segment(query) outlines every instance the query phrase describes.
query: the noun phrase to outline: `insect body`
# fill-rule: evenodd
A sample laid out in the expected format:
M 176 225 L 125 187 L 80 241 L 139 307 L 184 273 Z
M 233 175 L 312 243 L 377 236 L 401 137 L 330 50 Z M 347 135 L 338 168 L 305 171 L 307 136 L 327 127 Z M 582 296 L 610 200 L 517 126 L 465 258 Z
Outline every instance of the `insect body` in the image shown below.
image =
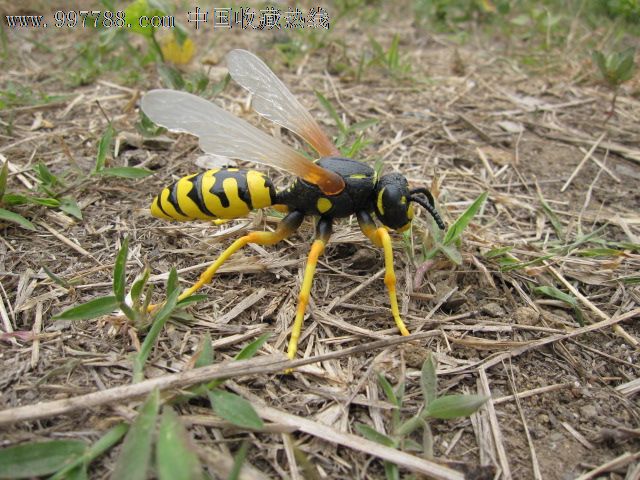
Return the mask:
M 396 296 L 392 246 L 387 228 L 403 232 L 409 227 L 413 216 L 413 202 L 426 208 L 442 230 L 445 226 L 434 205 L 434 200 L 429 191 L 423 188 L 410 190 L 405 177 L 395 172 L 378 178 L 371 167 L 351 159 L 340 157 L 337 150 L 310 115 L 263 62 L 251 53 L 235 49 L 227 57 L 230 73 L 234 79 L 253 94 L 253 106 L 258 113 L 298 134 L 317 150 L 321 158 L 314 163 L 273 138 L 208 101 L 187 93 L 168 90 L 153 90 L 142 98 L 142 110 L 155 122 L 173 131 L 183 131 L 197 135 L 202 149 L 210 153 L 248 160 L 282 168 L 298 176 L 285 190 L 276 191 L 271 181 L 259 171 L 230 168 L 216 169 L 184 177 L 162 191 L 153 201 L 150 212 L 156 217 L 178 221 L 228 219 L 244 216 L 252 210 L 274 205 L 284 206 L 289 212 L 274 232 L 252 232 L 234 241 L 200 277 L 196 283 L 181 294 L 180 299 L 189 296 L 211 280 L 216 271 L 230 256 L 249 243 L 272 245 L 293 234 L 307 215 L 319 217 L 316 226 L 316 235 L 307 262 L 288 349 L 288 358 L 295 357 L 317 262 L 331 236 L 333 219 L 356 215 L 361 230 L 374 244 L 384 249 L 385 267 L 385 283 L 388 289 L 392 315 L 401 334 L 409 334 L 400 316 Z M 374 217 L 382 223 L 384 227 L 377 227 Z
M 255 170 L 242 170 L 235 168 L 223 168 L 210 170 L 197 174 L 190 175 L 182 178 L 169 187 L 165 188 L 154 200 L 151 206 L 151 212 L 154 216 L 168 220 L 188 221 L 195 220 L 230 219 L 246 216 L 250 211 L 274 205 L 276 196 L 273 184 L 264 174 Z

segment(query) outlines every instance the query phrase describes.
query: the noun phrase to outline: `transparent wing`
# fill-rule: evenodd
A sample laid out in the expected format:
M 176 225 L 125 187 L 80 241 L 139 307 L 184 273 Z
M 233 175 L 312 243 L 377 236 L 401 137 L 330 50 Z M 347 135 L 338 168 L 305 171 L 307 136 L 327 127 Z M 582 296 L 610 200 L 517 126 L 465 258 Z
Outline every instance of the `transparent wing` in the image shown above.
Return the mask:
M 259 114 L 297 134 L 304 139 L 322 156 L 338 156 L 339 152 L 307 110 L 297 100 L 282 82 L 261 59 L 246 50 L 236 49 L 228 53 L 227 58 L 228 69 L 233 79 L 243 87 L 253 94 L 252 106 Z
M 246 122 L 208 101 L 197 96 L 185 92 L 161 89 L 149 91 L 141 100 L 141 109 L 155 123 L 175 132 L 185 132 L 198 136 L 200 147 L 207 153 L 251 161 L 284 169 L 320 187 L 325 194 L 339 193 L 344 187 L 344 182 L 340 176 L 318 166 L 291 148 L 285 145 Z

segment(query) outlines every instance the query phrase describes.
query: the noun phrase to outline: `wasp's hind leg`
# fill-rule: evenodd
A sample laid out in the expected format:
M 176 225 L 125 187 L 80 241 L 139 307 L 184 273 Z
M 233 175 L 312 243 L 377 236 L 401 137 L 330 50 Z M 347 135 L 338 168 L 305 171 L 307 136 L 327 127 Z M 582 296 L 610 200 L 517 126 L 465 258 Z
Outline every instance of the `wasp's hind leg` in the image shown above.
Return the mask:
M 193 294 L 204 285 L 210 282 L 217 270 L 238 250 L 250 243 L 265 245 L 272 245 L 292 235 L 300 226 L 304 218 L 304 213 L 297 211 L 293 211 L 286 216 L 279 224 L 277 228 L 274 232 L 269 232 L 257 231 L 251 232 L 235 241 L 218 257 L 216 261 L 203 272 L 198 280 L 194 285 L 182 292 L 178 298 L 181 300 Z
M 386 229 L 382 227 L 378 228 L 368 212 L 362 211 L 357 213 L 357 217 L 361 230 L 369 239 L 373 243 L 377 246 L 383 248 L 385 261 L 385 274 L 384 281 L 389 294 L 392 315 L 401 334 L 405 336 L 410 334 L 400 316 L 397 299 L 396 290 L 396 276 L 394 271 L 392 246 L 390 237 Z
M 308 257 L 303 280 L 300 290 L 295 318 L 287 351 L 287 355 L 290 360 L 296 357 L 298 342 L 301 334 L 306 307 L 309 301 L 313 278 L 319 257 L 323 252 L 332 232 L 332 222 L 331 218 L 321 217 L 316 226 L 316 237 L 313 243 Z

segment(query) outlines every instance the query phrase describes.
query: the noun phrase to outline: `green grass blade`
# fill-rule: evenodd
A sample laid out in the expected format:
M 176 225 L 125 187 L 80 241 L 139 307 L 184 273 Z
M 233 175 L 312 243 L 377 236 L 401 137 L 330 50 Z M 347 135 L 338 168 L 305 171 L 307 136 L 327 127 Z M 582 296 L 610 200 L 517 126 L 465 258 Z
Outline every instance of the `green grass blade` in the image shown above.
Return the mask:
M 147 266 L 140 275 L 138 275 L 134 281 L 131 288 L 131 295 L 132 301 L 135 305 L 139 305 L 140 299 L 143 291 L 146 285 L 150 275 L 150 270 Z
M 1 201 L 3 197 L 6 190 L 6 186 L 8 177 L 8 161 L 4 161 L 2 168 L 0 171 L 0 201 Z
M 63 279 L 55 274 L 49 270 L 46 266 L 42 265 L 42 268 L 47 276 L 56 284 L 68 290 L 68 289 L 72 288 L 72 284 Z
M 315 90 L 315 94 L 318 100 L 323 107 L 329 114 L 334 121 L 335 121 L 337 126 L 341 133 L 346 134 L 348 129 L 345 125 L 337 112 L 331 103 L 319 92 Z
M 404 381 L 401 381 L 395 390 L 395 394 L 396 396 L 398 401 L 398 405 L 401 407 L 403 403 L 405 391 L 405 385 Z
M 227 73 L 220 81 L 213 85 L 211 89 L 210 90 L 211 96 L 216 96 L 221 93 L 223 92 L 230 82 L 231 78 L 231 75 Z
M 260 336 L 255 340 L 244 347 L 234 358 L 236 360 L 247 360 L 253 357 L 264 344 L 270 337 L 270 333 L 265 333 Z
M 110 168 L 104 168 L 98 173 L 105 176 L 119 177 L 123 178 L 136 179 L 144 178 L 153 174 L 151 170 L 135 167 L 114 167 Z
M 170 407 L 165 406 L 161 417 L 156 447 L 156 466 L 159 480 L 196 480 L 203 479 L 203 472 L 197 455 L 188 433 L 178 416 Z
M 98 145 L 98 149 L 96 161 L 96 164 L 94 168 L 94 173 L 100 172 L 104 169 L 106 161 L 106 157 L 111 147 L 115 133 L 113 126 L 110 123 L 107 128 L 103 134 L 100 141 Z
M 64 212 L 71 215 L 79 220 L 83 219 L 82 213 L 78 204 L 73 198 L 69 197 L 65 197 L 61 199 L 61 200 L 58 208 Z
M 201 343 L 194 366 L 196 368 L 207 366 L 212 364 L 214 359 L 214 353 L 210 334 L 206 333 Z
M 96 318 L 110 313 L 118 308 L 118 302 L 114 295 L 97 298 L 83 304 L 70 308 L 55 316 L 53 318 L 57 320 L 84 320 Z
M 584 315 L 576 298 L 573 296 L 563 292 L 555 287 L 551 286 L 540 286 L 533 289 L 536 294 L 547 296 L 563 302 L 572 307 L 575 315 L 576 320 L 580 326 L 584 326 Z
M 183 308 L 194 303 L 196 303 L 207 299 L 209 297 L 205 294 L 195 294 L 181 300 L 177 302 L 176 306 L 179 308 Z
M 151 457 L 153 440 L 158 413 L 159 403 L 159 393 L 155 389 L 148 397 L 144 404 L 141 405 L 138 416 L 130 427 L 122 445 L 115 467 L 111 475 L 111 479 L 116 480 L 146 480 L 148 477 L 148 473 Z
M 442 245 L 441 250 L 453 263 L 457 265 L 461 265 L 463 261 L 462 255 L 461 253 L 455 244 L 450 245 Z
M 34 204 L 35 205 L 39 205 L 51 208 L 60 208 L 62 204 L 61 201 L 55 198 L 39 197 L 35 197 L 23 197 L 26 199 L 26 203 Z
M 398 68 L 399 62 L 399 37 L 396 33 L 392 40 L 392 42 L 386 56 L 387 60 L 387 66 L 390 72 L 394 72 Z
M 396 442 L 391 438 L 384 434 L 379 432 L 373 428 L 368 425 L 360 423 L 357 423 L 355 426 L 356 430 L 365 438 L 372 441 L 392 448 L 396 448 Z
M 474 394 L 472 395 L 447 395 L 439 397 L 429 404 L 423 412 L 421 416 L 439 419 L 449 419 L 469 416 L 475 412 L 487 401 L 489 397 Z
M 388 461 L 384 461 L 383 466 L 384 466 L 385 476 L 387 480 L 400 480 L 400 478 L 399 469 L 397 465 L 393 463 Z
M 166 287 L 168 296 L 172 296 L 174 293 L 179 292 L 178 288 L 179 288 L 178 276 L 175 268 L 172 268 L 167 279 Z M 176 302 L 177 304 L 177 299 Z
M 0 479 L 13 479 L 38 477 L 54 473 L 80 457 L 85 452 L 87 447 L 84 442 L 76 440 L 52 440 L 54 441 L 26 443 L 6 448 L 0 450 Z
M 170 88 L 176 90 L 184 90 L 186 83 L 184 78 L 181 72 L 177 69 L 165 64 L 157 64 L 157 71 L 162 83 L 166 88 Z
M 377 124 L 378 123 L 378 119 L 367 119 L 353 124 L 349 127 L 349 131 L 354 132 L 360 132 L 368 128 Z
M 596 247 L 592 248 L 588 248 L 579 250 L 575 252 L 576 255 L 584 257 L 615 257 L 624 256 L 625 252 L 622 250 L 612 248 L 602 247 Z
M 233 466 L 226 480 L 239 480 L 242 467 L 246 459 L 249 448 L 249 444 L 245 439 L 241 444 L 237 452 L 235 453 L 234 458 Z
M 378 380 L 378 384 L 379 383 L 387 399 L 395 406 L 399 408 L 401 406 L 399 401 L 391 385 L 384 375 L 377 373 Z
M 620 60 L 616 67 L 615 73 L 618 83 L 622 83 L 630 80 L 633 76 L 635 68 L 635 47 L 629 47 L 629 48 L 620 53 Z
M 563 292 L 557 288 L 552 286 L 540 286 L 533 289 L 536 294 L 542 295 L 559 300 L 573 307 L 577 307 L 578 305 L 577 299 L 571 295 Z
M 498 257 L 501 257 L 506 254 L 510 252 L 513 248 L 513 246 L 507 246 L 505 247 L 500 247 L 492 249 L 485 253 L 484 256 L 485 258 L 490 259 Z
M 564 230 L 561 222 L 559 218 L 555 212 L 546 201 L 542 196 L 541 192 L 538 192 L 538 196 L 543 210 L 545 214 L 549 220 L 558 238 L 563 239 L 565 238 Z
M 0 220 L 3 220 L 15 223 L 28 230 L 36 231 L 35 225 L 25 218 L 18 214 L 4 209 L 0 208 Z
M 444 246 L 449 245 L 458 240 L 461 236 L 464 230 L 469 224 L 472 219 L 476 214 L 487 199 L 488 193 L 486 191 L 480 195 L 450 227 L 446 233 L 443 242 Z
M 113 290 L 115 298 L 121 303 L 125 302 L 126 273 L 126 265 L 128 253 L 128 238 L 125 238 L 117 255 L 114 268 L 113 281 Z
M 208 396 L 214 411 L 221 418 L 239 427 L 257 430 L 261 430 L 264 426 L 263 422 L 249 402 L 236 394 L 219 389 L 208 390 Z
M 255 340 L 249 344 L 244 347 L 234 358 L 234 360 L 247 360 L 253 357 L 267 340 L 268 340 L 270 336 L 269 332 L 260 336 Z M 222 385 L 225 381 L 225 379 L 216 379 L 209 382 L 205 385 L 200 387 L 201 390 L 211 390 Z
M 122 423 L 112 428 L 108 431 L 99 439 L 85 451 L 83 455 L 65 467 L 57 471 L 57 473 L 47 480 L 59 480 L 68 479 L 67 473 L 71 472 L 73 469 L 81 467 L 89 463 L 110 449 L 119 442 L 129 429 L 129 425 Z
M 410 418 L 404 422 L 398 427 L 396 431 L 396 435 L 400 437 L 404 437 L 408 435 L 417 429 L 423 426 L 425 422 L 422 418 L 420 414 L 419 414 Z
M 604 54 L 600 51 L 595 50 L 592 54 L 592 58 L 598 69 L 603 78 L 607 80 L 607 73 L 606 60 Z
M 380 43 L 375 40 L 374 38 L 370 38 L 370 42 L 372 46 L 375 53 L 375 57 L 373 61 L 375 61 L 379 62 L 383 59 L 385 58 L 385 54 L 384 50 L 380 44 Z
M 177 299 L 180 293 L 177 287 L 177 274 L 175 268 L 172 268 L 167 281 L 168 298 L 160 309 L 155 315 L 152 325 L 141 347 L 140 351 L 134 360 L 134 369 L 133 380 L 135 384 L 143 379 L 143 371 L 144 365 L 161 331 L 175 309 L 177 303 Z
M 81 463 L 69 470 L 68 470 L 64 477 L 61 477 L 65 480 L 89 480 L 87 468 L 87 464 Z
M 42 185 L 49 187 L 52 187 L 59 183 L 58 179 L 48 168 L 43 162 L 39 161 L 35 167 L 35 171 L 38 178 Z
M 430 351 L 422 366 L 421 373 L 420 384 L 423 395 L 425 401 L 425 405 L 429 405 L 437 396 L 437 385 L 436 362 L 432 353 Z
M 24 195 L 20 194 L 11 194 L 6 192 L 0 200 L 2 204 L 6 206 L 22 205 L 32 203 L 32 197 L 28 197 Z

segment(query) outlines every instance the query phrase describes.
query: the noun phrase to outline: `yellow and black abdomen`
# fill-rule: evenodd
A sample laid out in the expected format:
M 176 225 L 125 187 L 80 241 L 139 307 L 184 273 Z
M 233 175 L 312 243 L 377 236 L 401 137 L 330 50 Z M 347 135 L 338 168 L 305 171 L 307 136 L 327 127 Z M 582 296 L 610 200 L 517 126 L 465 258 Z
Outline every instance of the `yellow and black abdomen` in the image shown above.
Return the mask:
M 223 168 L 210 170 L 197 174 L 190 175 L 182 178 L 169 187 L 163 189 L 161 193 L 155 198 L 151 206 L 151 212 L 153 216 L 164 219 L 181 221 L 223 219 L 231 219 L 246 216 L 251 210 L 263 208 L 274 204 L 276 195 L 272 182 L 263 174 L 254 170 L 242 170 L 235 168 Z

